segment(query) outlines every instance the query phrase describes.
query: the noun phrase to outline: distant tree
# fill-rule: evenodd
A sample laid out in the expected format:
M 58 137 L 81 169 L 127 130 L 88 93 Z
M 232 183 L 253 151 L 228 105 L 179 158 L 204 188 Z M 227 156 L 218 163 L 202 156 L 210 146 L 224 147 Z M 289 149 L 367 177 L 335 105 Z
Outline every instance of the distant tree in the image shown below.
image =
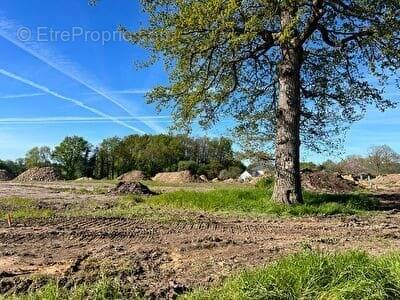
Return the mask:
M 240 159 L 248 162 L 247 170 L 253 172 L 251 171 L 255 171 L 260 170 L 265 171 L 270 174 L 273 174 L 275 170 L 274 161 L 274 159 L 272 155 L 267 152 L 261 151 L 250 150 L 248 147 L 247 149 L 243 151 L 238 154 L 238 158 Z
M 67 137 L 57 146 L 55 148 L 52 155 L 53 159 L 58 163 L 60 168 L 63 175 L 66 179 L 75 179 L 81 177 L 85 175 L 90 153 L 91 146 L 84 138 L 76 136 Z
M 25 161 L 24 159 L 20 158 L 14 161 L 10 160 L 5 160 L 7 161 L 0 160 L 0 169 L 3 169 L 7 171 L 14 176 L 17 176 L 26 170 Z
M 327 160 L 321 164 L 321 169 L 330 172 L 339 172 L 337 164 L 333 161 L 329 159 L 330 160 Z
M 218 172 L 224 168 L 228 168 L 235 163 L 240 164 L 237 159 L 235 159 L 231 141 L 227 138 L 211 139 L 205 137 L 199 138 L 195 138 L 184 135 L 162 135 L 146 135 L 131 135 L 124 138 L 119 141 L 114 141 L 113 145 L 110 149 L 110 141 L 106 140 L 100 146 L 97 155 L 96 171 L 96 176 L 99 177 L 97 174 L 109 174 L 110 158 L 114 162 L 115 174 L 121 174 L 134 169 L 141 170 L 148 176 L 153 176 L 159 172 L 190 168 L 193 172 L 197 172 L 198 167 L 206 173 L 206 165 L 209 165 L 211 161 L 218 162 L 219 167 Z M 189 167 L 187 162 L 191 162 Z
M 100 178 L 104 178 L 113 179 L 119 175 L 121 171 L 119 167 L 118 153 L 121 142 L 121 139 L 117 137 L 110 138 L 104 139 L 95 152 L 95 170 L 94 170 L 96 177 Z
M 369 168 L 370 168 L 371 172 L 377 175 L 400 172 L 400 155 L 396 152 L 390 147 L 386 145 L 376 146 L 370 149 L 368 157 L 366 159 Z
M 301 162 L 300 165 L 301 170 L 306 169 L 308 169 L 314 171 L 318 171 L 322 168 L 316 164 L 312 162 Z
M 220 171 L 218 175 L 218 179 L 221 180 L 226 180 L 230 178 L 229 174 L 227 169 L 224 169 Z
M 396 75 L 400 65 L 400 2 L 392 0 L 284 0 L 280 1 L 196 0 L 181 1 L 171 0 L 142 0 L 143 8 L 150 20 L 137 33 L 122 29 L 128 39 L 152 51 L 150 63 L 160 58 L 164 59 L 170 78 L 167 85 L 155 88 L 148 96 L 149 101 L 158 103 L 160 107 L 171 106 L 178 127 L 185 127 L 197 120 L 206 128 L 215 124 L 220 116 L 229 116 L 237 120 L 237 132 L 255 139 L 263 139 L 266 143 L 272 139 L 275 150 L 276 181 L 273 196 L 277 202 L 289 204 L 302 202 L 300 171 L 300 144 L 316 151 L 335 148 L 337 137 L 353 122 L 361 118 L 369 105 L 373 104 L 382 110 L 392 106 L 391 100 L 384 97 L 382 92 L 392 74 Z M 373 86 L 371 76 L 379 81 L 379 88 Z
M 208 143 L 208 159 L 211 161 L 217 161 L 223 165 L 228 165 L 233 159 L 234 154 L 233 156 L 232 142 L 229 138 L 222 137 L 218 139 L 209 140 Z
M 206 175 L 208 179 L 213 179 L 218 177 L 220 172 L 224 169 L 224 167 L 220 162 L 216 161 L 210 161 L 210 162 L 199 169 L 199 174 L 204 175 Z
M 191 172 L 193 174 L 197 174 L 197 173 L 199 166 L 195 161 L 180 161 L 177 166 L 178 170 L 179 171 L 183 171 L 187 170 Z
M 97 157 L 98 147 L 95 147 L 94 149 L 90 151 L 86 160 L 84 170 L 84 174 L 82 174 L 86 177 L 95 178 L 97 178 L 95 173 L 96 171 L 96 167 Z
M 51 164 L 51 149 L 47 146 L 44 146 L 40 147 L 35 147 L 28 151 L 25 156 L 25 164 L 27 168 L 38 167 L 43 167 L 50 166 Z
M 232 179 L 236 179 L 240 176 L 243 171 L 243 169 L 237 166 L 232 166 L 227 169 L 224 169 L 219 173 L 218 178 L 221 180 Z
M 369 169 L 365 158 L 359 155 L 349 155 L 337 164 L 337 171 L 341 173 L 348 174 L 355 174 L 355 175 L 363 173 L 368 173 Z

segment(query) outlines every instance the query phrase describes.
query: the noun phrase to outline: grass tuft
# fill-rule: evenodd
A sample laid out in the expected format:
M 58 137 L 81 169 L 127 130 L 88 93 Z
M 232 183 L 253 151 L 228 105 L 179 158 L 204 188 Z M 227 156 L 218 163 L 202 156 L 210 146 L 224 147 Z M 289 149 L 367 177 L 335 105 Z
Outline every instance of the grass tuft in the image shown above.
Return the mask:
M 49 300 L 58 300 L 69 299 L 73 300 L 96 299 L 129 299 L 138 300 L 143 298 L 130 290 L 123 287 L 117 278 L 104 277 L 93 283 L 76 285 L 69 289 L 58 286 L 56 282 L 52 281 L 37 290 L 31 291 L 24 294 L 17 294 L 0 297 L 1 300 L 40 300 L 44 299 Z
M 275 181 L 276 180 L 272 177 L 263 177 L 258 180 L 255 185 L 256 188 L 267 189 L 273 189 Z
M 194 300 L 245 300 L 262 299 L 279 300 L 312 299 L 326 300 L 337 299 L 362 299 L 369 300 L 400 299 L 400 252 L 378 257 L 371 257 L 364 252 L 356 251 L 325 254 L 320 252 L 304 251 L 283 258 L 267 266 L 246 270 L 227 278 L 220 285 L 206 289 L 201 288 L 180 296 L 179 299 Z M 118 277 L 102 277 L 96 282 L 77 285 L 67 289 L 51 282 L 36 290 L 31 290 L 24 294 L 0 296 L 0 299 L 19 300 L 32 300 L 47 299 L 51 300 L 68 299 L 144 299 L 129 286 L 122 284 Z
M 325 254 L 306 251 L 301 253 L 292 255 L 278 261 L 269 266 L 243 272 L 235 276 L 229 278 L 220 286 L 206 290 L 199 289 L 180 298 L 189 300 L 214 299 L 228 300 L 263 299 L 363 299 L 400 299 L 400 279 L 399 274 L 400 254 L 385 256 L 377 259 L 369 256 L 363 252 L 351 252 L 340 254 Z
M 11 197 L 9 198 L 4 198 L 0 199 L 0 219 L 6 219 L 8 216 L 8 214 L 11 214 L 12 219 L 17 219 L 38 218 L 46 218 L 50 217 L 54 215 L 54 211 L 50 209 L 37 207 L 37 202 L 33 200 L 24 198 L 16 197 Z
M 354 214 L 376 209 L 378 201 L 365 194 L 356 194 L 334 195 L 320 194 L 305 192 L 304 195 L 305 204 L 288 206 L 279 204 L 271 200 L 272 192 L 261 188 L 248 188 L 244 189 L 221 189 L 204 192 L 188 191 L 179 191 L 168 193 L 153 197 L 146 202 L 155 205 L 183 209 L 198 210 L 212 212 L 228 212 L 247 213 L 266 214 L 280 216 L 326 215 L 343 214 Z

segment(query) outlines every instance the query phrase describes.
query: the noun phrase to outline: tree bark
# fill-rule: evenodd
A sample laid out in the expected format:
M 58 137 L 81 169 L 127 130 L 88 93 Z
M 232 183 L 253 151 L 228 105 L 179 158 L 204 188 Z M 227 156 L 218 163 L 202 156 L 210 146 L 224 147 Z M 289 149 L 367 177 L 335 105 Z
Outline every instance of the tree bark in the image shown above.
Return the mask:
M 279 67 L 279 97 L 277 111 L 276 153 L 276 159 L 275 163 L 276 171 L 276 180 L 274 188 L 273 199 L 277 202 L 287 204 L 303 203 L 301 187 L 300 162 L 300 118 L 301 110 L 300 87 L 300 72 L 302 61 L 302 48 L 289 43 L 282 46 L 282 60 Z

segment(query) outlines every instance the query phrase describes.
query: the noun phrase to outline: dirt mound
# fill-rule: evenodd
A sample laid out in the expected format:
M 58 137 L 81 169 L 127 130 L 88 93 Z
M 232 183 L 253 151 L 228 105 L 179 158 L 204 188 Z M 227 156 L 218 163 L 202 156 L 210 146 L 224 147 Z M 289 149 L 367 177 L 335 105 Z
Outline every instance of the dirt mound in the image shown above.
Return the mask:
M 354 182 L 343 178 L 339 173 L 331 173 L 321 171 L 323 172 L 307 172 L 302 174 L 302 181 L 303 187 L 309 190 L 313 191 L 333 193 L 346 193 L 351 192 L 356 190 L 357 186 Z
M 204 175 L 200 175 L 202 176 L 199 176 L 199 180 L 202 182 L 209 182 L 208 178 Z
M 387 175 L 382 175 L 375 178 L 370 181 L 374 184 L 387 185 L 389 185 L 400 186 L 400 174 L 389 174 Z
M 12 180 L 13 178 L 11 174 L 6 170 L 1 169 L 0 172 L 0 181 L 5 181 Z
M 53 167 L 46 167 L 38 168 L 40 167 L 35 167 L 26 171 L 21 174 L 14 180 L 19 181 L 44 181 L 48 182 L 52 181 L 56 181 L 60 179 L 59 175 Z
M 94 179 L 90 177 L 82 177 L 74 180 L 77 181 L 91 181 Z
M 237 180 L 230 178 L 223 181 L 225 183 L 232 184 L 237 182 Z
M 146 179 L 146 177 L 142 171 L 135 170 L 128 172 L 124 174 L 123 174 L 117 178 L 118 180 L 128 182 L 130 181 L 135 182 Z
M 155 193 L 151 191 L 148 187 L 139 182 L 124 182 L 122 181 L 118 183 L 116 187 L 111 189 L 108 194 L 115 195 L 127 194 L 148 195 L 154 195 Z
M 182 171 L 178 172 L 165 172 L 156 174 L 152 179 L 152 180 L 157 181 L 168 183 L 186 183 L 195 182 L 195 178 L 191 175 L 190 171 Z
M 384 190 L 388 191 L 397 192 L 400 190 L 400 174 L 389 174 L 387 175 L 381 175 L 376 177 L 376 178 L 369 180 L 362 180 L 360 181 L 360 185 L 368 189 L 379 190 Z

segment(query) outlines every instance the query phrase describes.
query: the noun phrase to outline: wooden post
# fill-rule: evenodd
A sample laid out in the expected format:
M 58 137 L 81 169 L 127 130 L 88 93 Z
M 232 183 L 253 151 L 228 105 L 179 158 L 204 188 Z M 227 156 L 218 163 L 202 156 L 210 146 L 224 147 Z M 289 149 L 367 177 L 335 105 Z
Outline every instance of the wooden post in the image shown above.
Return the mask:
M 11 227 L 12 227 L 12 222 L 11 213 L 8 213 L 7 222 L 8 222 L 8 226 Z

